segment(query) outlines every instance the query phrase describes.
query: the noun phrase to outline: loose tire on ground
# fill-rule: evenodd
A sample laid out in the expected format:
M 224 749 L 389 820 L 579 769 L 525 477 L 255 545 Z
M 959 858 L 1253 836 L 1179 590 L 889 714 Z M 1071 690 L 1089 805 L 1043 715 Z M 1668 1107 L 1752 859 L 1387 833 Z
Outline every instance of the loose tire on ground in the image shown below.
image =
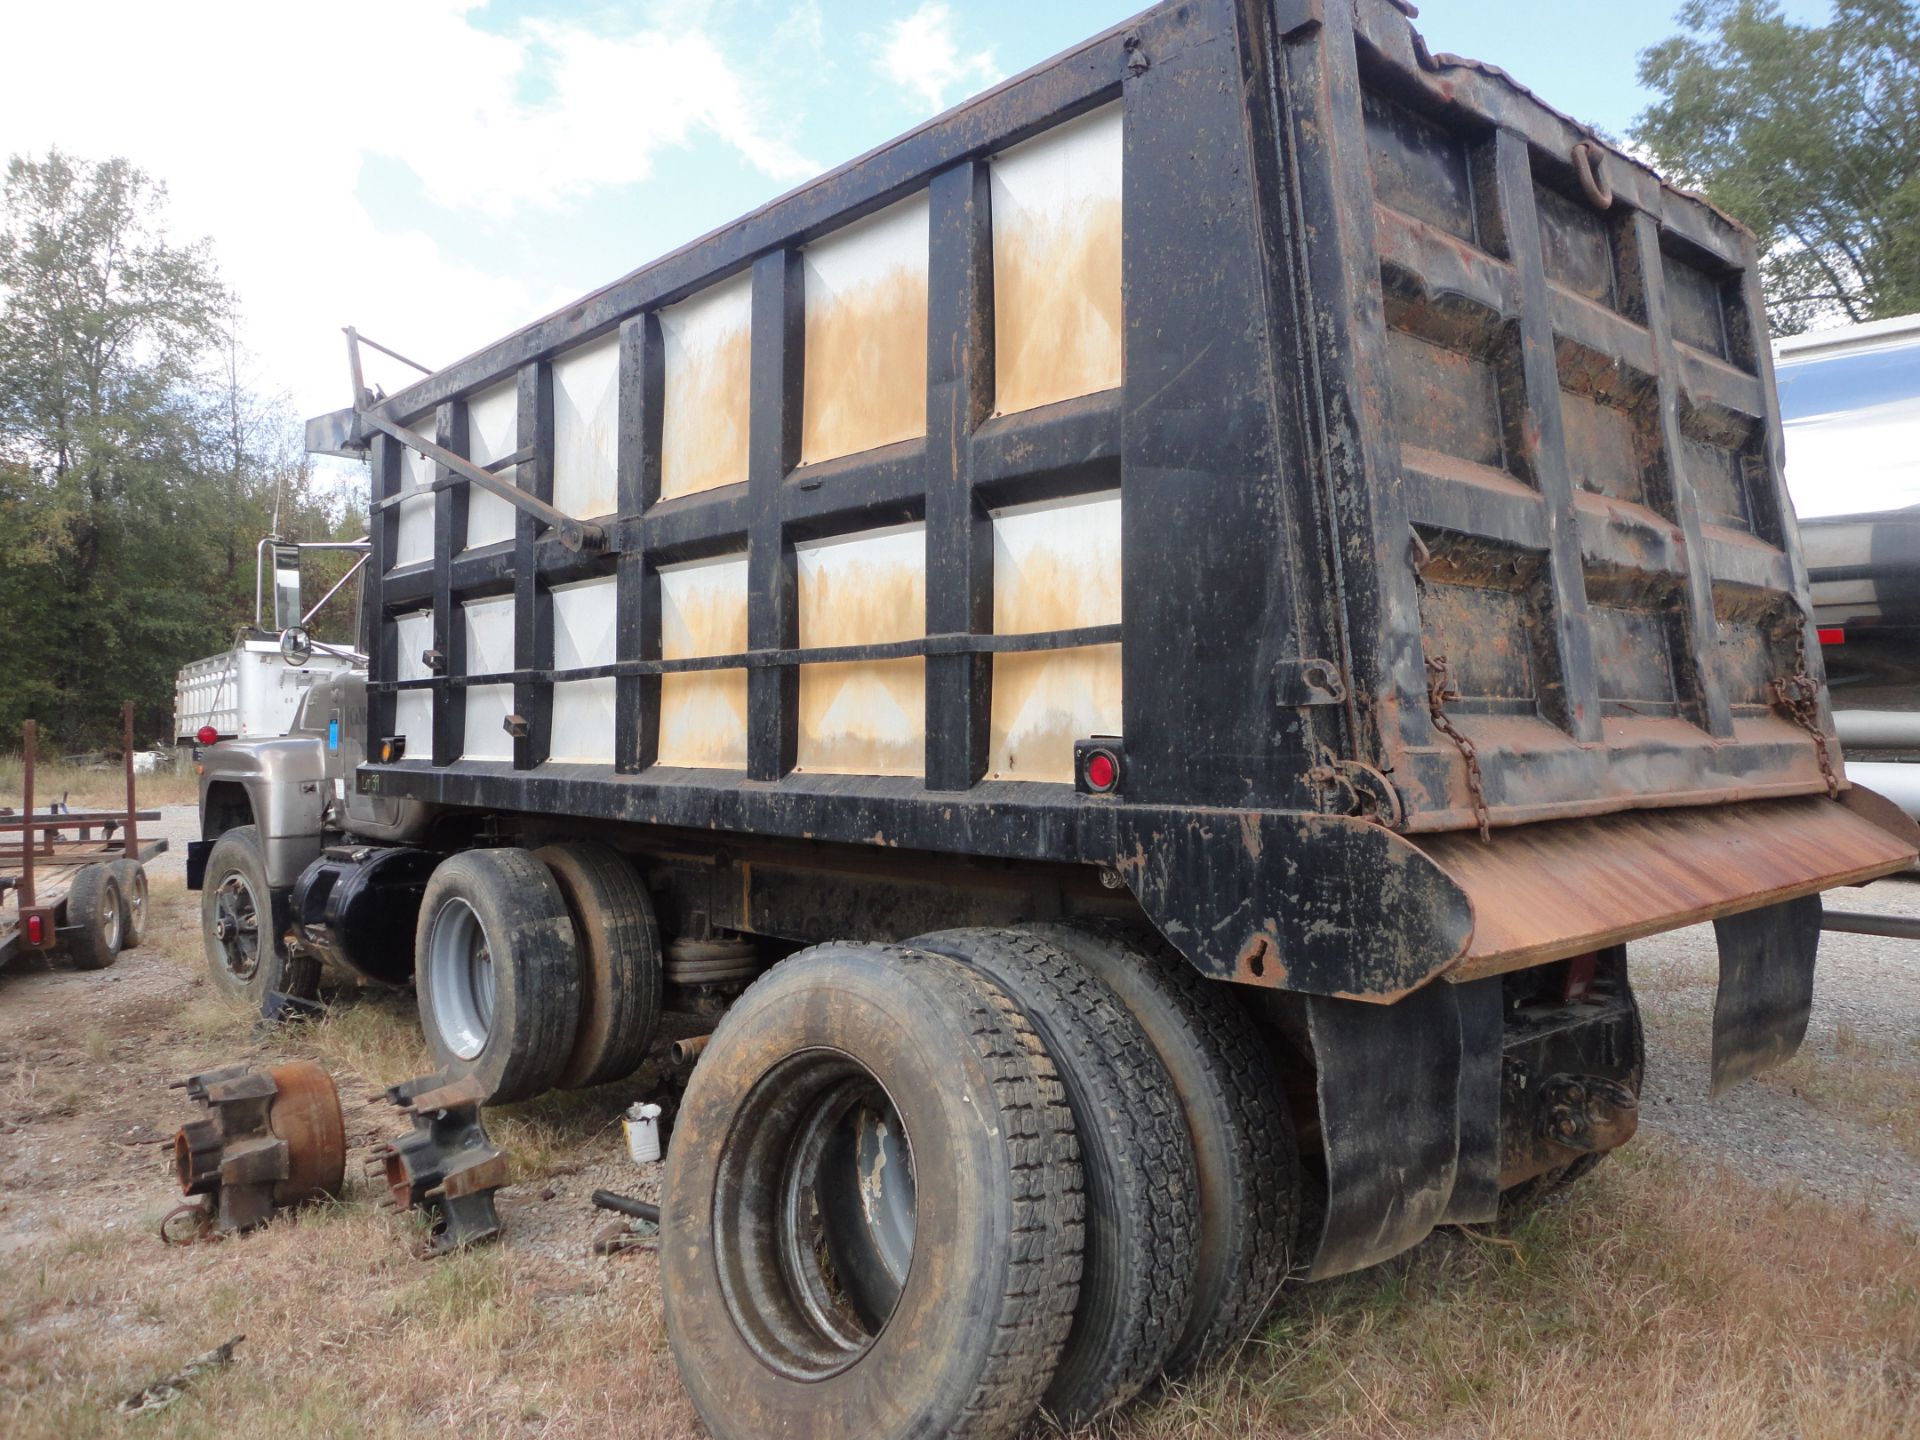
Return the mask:
M 1297 1146 L 1285 1100 L 1284 1081 L 1255 1022 L 1217 983 L 1207 981 L 1156 935 L 1111 921 L 1092 920 L 1021 927 L 1062 949 L 1106 983 L 1132 1013 L 1171 1078 L 1194 1148 L 1198 1183 L 1196 1269 L 1192 1314 L 1163 1368 L 1177 1378 L 1246 1340 L 1267 1313 L 1288 1272 L 1296 1228 L 1299 1183 Z
M 662 1284 L 670 1343 L 694 1405 L 720 1440 L 1012 1436 L 1029 1419 L 1049 1381 L 1073 1320 L 1083 1236 L 1083 1199 L 1073 1124 L 1051 1058 L 1017 1009 L 994 985 L 952 959 L 902 947 L 828 944 L 798 953 L 762 976 L 727 1012 L 693 1073 L 672 1135 L 663 1196 Z
M 580 958 L 574 930 L 561 890 L 546 866 L 525 849 L 503 848 L 466 851 L 446 860 L 434 871 L 424 893 L 416 934 L 416 981 L 423 1032 L 436 1064 L 452 1079 L 478 1077 L 491 1104 L 525 1099 L 552 1087 L 572 1053 L 580 1018 Z
M 964 960 L 1003 990 L 1032 1025 L 1058 1066 L 1080 1141 L 1087 1200 L 1088 1234 L 1076 1321 L 1043 1405 L 1064 1423 L 1079 1424 L 1121 1406 L 1154 1379 L 1186 1328 L 1193 1300 L 1197 1188 L 1193 1150 L 1168 1073 L 1127 1008 L 1089 969 L 1036 935 L 1011 930 L 959 929 L 926 935 L 907 943 Z
M 123 923 L 124 934 L 121 950 L 136 949 L 144 940 L 146 934 L 149 900 L 149 885 L 143 863 L 132 859 L 123 859 L 111 863 L 111 867 L 118 883 L 125 903 Z
M 85 866 L 75 875 L 67 896 L 66 921 L 72 932 L 65 939 L 66 950 L 76 968 L 96 971 L 113 965 L 123 947 L 125 932 L 125 900 L 110 864 L 97 864 Z
M 283 939 L 288 922 L 288 896 L 268 886 L 264 850 L 255 826 L 242 826 L 222 833 L 209 854 L 201 895 L 203 938 L 211 978 L 217 989 L 260 1010 L 274 991 L 309 1000 L 317 995 L 320 967 L 317 957 L 286 955 Z
M 626 1078 L 643 1063 L 658 1029 L 662 992 L 662 962 L 659 936 L 650 897 L 630 864 L 607 846 L 583 843 L 550 845 L 534 852 L 556 881 L 575 925 L 580 962 L 580 1018 L 573 1050 L 555 1083 L 561 1088 L 582 1088 Z

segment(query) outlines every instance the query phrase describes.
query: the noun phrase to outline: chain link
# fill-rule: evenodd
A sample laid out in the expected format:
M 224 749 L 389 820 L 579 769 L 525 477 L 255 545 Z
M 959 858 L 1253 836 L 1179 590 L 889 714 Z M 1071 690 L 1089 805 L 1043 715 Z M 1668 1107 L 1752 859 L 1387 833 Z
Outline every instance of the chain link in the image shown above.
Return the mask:
M 1838 798 L 1841 782 L 1832 761 L 1827 735 L 1820 721 L 1819 706 L 1821 688 L 1808 671 L 1805 626 L 1803 618 L 1794 628 L 1794 673 L 1772 679 L 1769 686 L 1775 705 L 1810 734 L 1815 744 L 1819 766 L 1830 798 Z
M 1459 698 L 1460 693 L 1452 678 L 1448 658 L 1441 653 L 1426 657 L 1427 693 L 1430 717 L 1435 727 L 1453 741 L 1464 758 L 1467 782 L 1480 837 L 1484 841 L 1490 841 L 1490 819 L 1484 793 L 1483 779 L 1475 745 L 1448 717 L 1445 708 L 1448 701 Z

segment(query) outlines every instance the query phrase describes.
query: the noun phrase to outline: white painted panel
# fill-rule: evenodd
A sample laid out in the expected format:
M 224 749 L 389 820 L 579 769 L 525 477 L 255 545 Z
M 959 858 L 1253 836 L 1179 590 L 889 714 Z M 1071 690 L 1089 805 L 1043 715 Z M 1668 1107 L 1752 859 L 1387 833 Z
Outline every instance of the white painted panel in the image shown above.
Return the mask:
M 431 690 L 402 690 L 396 694 L 396 733 L 405 737 L 408 758 L 430 759 L 432 754 L 432 701 Z M 396 624 L 398 659 L 396 678 L 400 680 L 423 679 L 430 674 L 422 657 L 432 646 L 432 611 L 421 611 L 397 617 Z
M 1036 633 L 1121 622 L 1121 502 L 1117 493 L 1009 508 L 994 515 L 994 630 L 1000 634 Z M 1105 645 L 1066 650 L 995 655 L 992 664 L 989 767 L 990 778 L 1072 782 L 1074 740 L 1097 734 L 1120 734 L 1122 725 L 1121 646 Z
M 922 193 L 810 245 L 803 252 L 805 300 L 805 366 L 801 464 L 807 464 L 925 435 L 929 219 L 928 198 Z
M 493 599 L 469 602 L 463 606 L 466 644 L 464 673 L 470 675 L 496 674 L 514 669 L 514 600 L 510 595 Z M 512 709 L 513 687 L 509 684 L 470 687 L 466 689 L 463 757 L 469 759 L 511 759 L 512 743 L 503 726 Z
M 559 671 L 614 663 L 615 657 L 616 602 L 616 580 L 610 576 L 554 587 L 551 593 L 554 633 L 554 666 Z
M 661 685 L 657 764 L 706 768 L 745 769 L 747 748 L 747 675 L 744 668 L 664 674 Z M 715 558 L 662 568 L 659 572 L 662 620 L 661 653 L 666 660 L 741 653 L 747 649 L 748 562 L 744 555 Z
M 919 657 L 878 662 L 807 664 L 800 668 L 798 769 L 826 773 L 923 775 L 925 752 L 925 661 Z M 860 533 L 797 547 L 799 644 L 804 647 L 883 643 L 925 635 L 925 528 L 916 524 Z
M 566 513 L 584 519 L 613 514 L 617 508 L 616 458 L 617 454 L 619 337 L 618 332 L 558 357 L 553 366 L 554 439 L 553 480 L 555 506 Z
M 510 380 L 474 397 L 468 404 L 469 458 L 481 467 L 518 450 L 518 381 Z M 514 538 L 518 510 L 507 501 L 470 482 L 466 548 L 475 548 Z M 501 478 L 517 483 L 517 466 L 501 472 Z
M 659 312 L 665 365 L 662 423 L 661 499 L 669 499 L 746 481 L 749 426 L 751 271 Z
M 996 412 L 1005 414 L 1117 387 L 1122 381 L 1122 108 L 1116 103 L 1053 128 L 993 158 L 990 165 L 994 266 Z
M 411 565 L 433 560 L 435 539 L 435 496 L 431 490 L 436 471 L 434 463 L 410 448 L 403 447 L 401 467 L 401 501 L 399 507 L 398 532 L 393 563 L 395 567 Z M 426 428 L 421 432 L 432 438 L 433 420 L 430 416 L 418 423 Z
M 549 757 L 554 762 L 610 765 L 614 761 L 616 684 L 612 677 L 557 683 L 554 688 Z

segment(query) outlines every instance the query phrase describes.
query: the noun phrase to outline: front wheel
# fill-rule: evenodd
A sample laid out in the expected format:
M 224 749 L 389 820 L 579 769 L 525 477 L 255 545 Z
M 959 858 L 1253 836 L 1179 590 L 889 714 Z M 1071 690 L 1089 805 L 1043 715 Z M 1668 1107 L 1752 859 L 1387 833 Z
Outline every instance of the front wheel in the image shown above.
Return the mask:
M 804 951 L 772 969 L 729 1010 L 694 1071 L 672 1136 L 664 1191 L 662 1276 L 669 1340 L 695 1408 L 720 1440 L 777 1435 L 793 1440 L 1013 1435 L 1038 1406 L 1072 1324 L 1085 1229 L 1074 1125 L 1052 1062 L 1033 1031 L 999 988 L 949 958 L 904 947 L 830 944 Z
M 274 992 L 311 1000 L 318 991 L 319 961 L 311 957 L 287 955 L 284 940 L 287 899 L 268 885 L 263 844 L 255 826 L 242 826 L 221 834 L 208 857 L 201 899 L 204 944 L 210 976 L 217 990 L 260 1011 Z

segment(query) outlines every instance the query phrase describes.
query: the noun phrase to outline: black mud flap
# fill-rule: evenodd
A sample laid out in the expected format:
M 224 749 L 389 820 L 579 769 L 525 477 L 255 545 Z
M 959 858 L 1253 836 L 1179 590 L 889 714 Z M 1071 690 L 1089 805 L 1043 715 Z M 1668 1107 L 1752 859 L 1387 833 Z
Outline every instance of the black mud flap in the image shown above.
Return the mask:
M 1809 1019 L 1822 910 L 1820 896 L 1814 894 L 1714 921 L 1720 959 L 1720 977 L 1713 1019 L 1711 1093 L 1716 1096 L 1742 1080 L 1792 1058 L 1804 1038 Z
M 1327 1278 L 1377 1264 L 1417 1244 L 1438 1224 L 1490 1220 L 1498 1204 L 1500 1163 L 1501 985 L 1496 978 L 1464 985 L 1433 984 L 1389 1006 L 1318 997 L 1306 1001 L 1307 1025 L 1318 1076 L 1318 1101 L 1324 1164 L 1324 1189 L 1302 1220 L 1301 1249 L 1311 1279 Z
M 215 842 L 206 840 L 188 842 L 186 860 L 186 887 L 189 891 L 197 892 L 203 889 L 206 868 Z

